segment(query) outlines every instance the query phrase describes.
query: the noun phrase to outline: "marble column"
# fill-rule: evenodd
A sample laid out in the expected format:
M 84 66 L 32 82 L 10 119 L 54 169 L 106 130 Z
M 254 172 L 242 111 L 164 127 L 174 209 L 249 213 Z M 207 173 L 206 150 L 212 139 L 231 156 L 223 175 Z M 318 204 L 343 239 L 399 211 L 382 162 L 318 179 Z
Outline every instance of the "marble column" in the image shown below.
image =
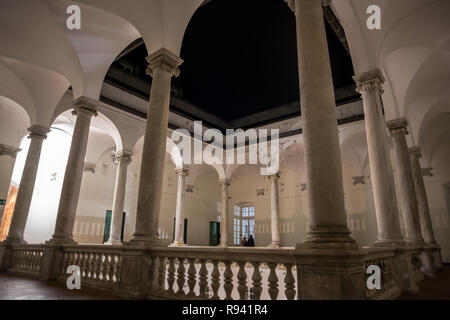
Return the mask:
M 189 172 L 187 168 L 176 168 L 176 173 L 178 177 L 177 197 L 176 206 L 175 228 L 174 241 L 170 246 L 185 246 L 184 239 L 184 208 L 185 204 L 184 201 L 186 193 L 186 177 L 188 176 Z
M 68 159 L 60 198 L 54 234 L 48 243 L 56 244 L 75 243 L 73 239 L 73 230 L 80 190 L 88 141 L 91 118 L 97 115 L 97 110 L 98 102 L 86 97 L 81 97 L 74 102 L 74 109 L 73 114 L 76 115 L 76 120 Z
M 308 231 L 304 243 L 299 247 L 322 248 L 357 248 L 356 242 L 351 238 L 347 225 L 344 201 L 343 183 L 335 99 L 322 4 L 322 0 L 288 0 L 288 4 L 295 14 L 296 19 L 298 54 L 298 63 L 303 133 L 310 217 Z
M 409 149 L 410 159 L 415 191 L 418 207 L 422 236 L 425 242 L 430 245 L 436 245 L 436 242 L 434 234 L 430 212 L 427 197 L 423 178 L 422 171 L 419 160 L 421 158 L 420 147 L 414 147 Z
M 390 245 L 396 243 L 402 243 L 403 240 L 400 229 L 399 217 L 394 190 L 394 185 L 385 181 L 393 181 L 391 168 L 386 141 L 386 123 L 382 112 L 381 95 L 384 78 L 380 70 L 375 70 L 355 77 L 355 81 L 357 85 L 357 91 L 362 94 L 364 110 L 370 170 L 374 199 L 378 231 L 376 245 Z
M 24 239 L 24 233 L 28 216 L 33 194 L 35 183 L 41 152 L 43 142 L 50 130 L 45 127 L 35 125 L 28 128 L 30 144 L 18 191 L 11 223 L 8 235 L 5 241 L 7 243 L 16 244 L 22 244 L 26 243 Z
M 11 178 L 15 162 L 16 156 L 21 149 L 16 147 L 3 144 L 0 144 L 0 199 L 6 201 L 7 199 L 10 186 L 11 182 Z M 0 204 L 0 226 L 2 219 L 3 215 L 6 204 Z
M 220 179 L 219 183 L 221 187 L 221 223 L 220 244 L 223 248 L 228 246 L 227 240 L 228 232 L 228 206 L 229 192 L 230 180 L 228 179 Z
M 268 246 L 274 248 L 279 248 L 281 245 L 279 227 L 279 198 L 278 185 L 278 181 L 280 177 L 280 174 L 269 176 L 269 178 L 271 181 L 271 231 L 272 239 L 271 244 Z
M 405 118 L 400 118 L 389 121 L 387 124 L 392 136 L 396 157 L 396 169 L 398 181 L 399 195 L 405 226 L 406 241 L 413 244 L 423 244 L 423 239 L 421 233 L 420 221 L 412 172 L 408 149 L 406 139 L 408 122 Z
M 121 239 L 121 235 L 123 216 L 124 204 L 126 187 L 127 173 L 127 169 L 129 164 L 132 160 L 132 153 L 125 150 L 121 150 L 115 154 L 114 160 L 118 164 L 116 175 L 116 180 L 114 192 L 113 203 L 112 217 L 110 233 L 110 238 L 106 244 L 117 245 L 122 244 Z
M 166 145 L 172 76 L 179 76 L 179 67 L 183 61 L 178 57 L 166 49 L 162 48 L 147 57 L 148 66 L 147 73 L 153 77 L 150 96 L 146 129 L 144 140 L 139 186 L 135 232 L 132 239 L 128 244 L 142 246 L 160 244 L 158 232 L 158 226 L 163 184 L 164 162 L 166 149 Z

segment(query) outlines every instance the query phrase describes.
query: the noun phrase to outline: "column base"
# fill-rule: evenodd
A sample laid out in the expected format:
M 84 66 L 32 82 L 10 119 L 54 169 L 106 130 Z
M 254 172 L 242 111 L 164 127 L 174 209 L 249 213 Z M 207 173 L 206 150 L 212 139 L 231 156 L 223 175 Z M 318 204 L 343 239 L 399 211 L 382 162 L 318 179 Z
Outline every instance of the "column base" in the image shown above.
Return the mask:
M 140 248 L 148 248 L 154 246 L 162 246 L 162 243 L 157 233 L 155 234 L 137 234 L 135 233 L 130 241 L 123 243 L 124 246 L 132 246 Z
M 6 245 L 26 245 L 27 243 L 23 238 L 9 237 L 8 237 L 1 243 L 4 243 Z
M 175 242 L 169 245 L 169 247 L 186 247 L 187 245 L 182 241 L 175 241 Z
M 121 240 L 110 240 L 112 239 L 108 240 L 108 241 L 103 244 L 105 245 L 120 246 L 124 245 L 123 244 Z
M 276 243 L 273 243 L 269 245 L 268 248 L 278 249 L 281 248 L 281 245 Z
M 354 239 L 350 237 L 350 232 L 346 226 L 322 226 L 318 227 L 314 226 L 310 226 L 305 239 L 302 243 L 298 243 L 295 247 L 299 249 L 303 248 L 318 249 L 358 249 L 358 245 Z
M 71 238 L 70 238 L 54 236 L 51 239 L 45 242 L 46 245 L 58 246 L 61 245 L 76 245 L 79 243 L 77 242 Z
M 373 243 L 373 247 L 387 248 L 391 248 L 404 247 L 407 245 L 407 242 L 402 239 L 394 239 L 392 240 L 376 240 L 374 244 Z

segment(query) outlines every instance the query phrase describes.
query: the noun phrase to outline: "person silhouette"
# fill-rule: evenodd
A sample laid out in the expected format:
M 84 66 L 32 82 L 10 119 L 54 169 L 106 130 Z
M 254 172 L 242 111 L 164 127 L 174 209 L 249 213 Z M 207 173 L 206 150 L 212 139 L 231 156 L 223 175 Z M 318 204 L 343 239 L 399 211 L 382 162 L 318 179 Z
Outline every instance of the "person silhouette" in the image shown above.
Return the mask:
M 243 246 L 247 246 L 248 245 L 247 238 L 246 239 L 245 235 L 241 241 L 241 245 Z
M 251 246 L 254 247 L 255 245 L 255 244 L 254 240 L 253 235 L 250 235 L 248 240 L 247 242 L 247 246 Z

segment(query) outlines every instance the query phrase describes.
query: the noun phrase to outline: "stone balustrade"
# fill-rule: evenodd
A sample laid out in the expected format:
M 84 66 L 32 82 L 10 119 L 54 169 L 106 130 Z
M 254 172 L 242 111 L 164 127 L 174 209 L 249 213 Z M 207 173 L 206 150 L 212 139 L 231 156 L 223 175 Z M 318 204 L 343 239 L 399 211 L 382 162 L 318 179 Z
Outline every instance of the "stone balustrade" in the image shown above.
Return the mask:
M 260 300 L 291 300 L 304 298 L 302 291 L 307 284 L 300 281 L 305 274 L 314 272 L 311 262 L 323 261 L 323 267 L 334 273 L 336 259 L 340 259 L 341 253 L 328 254 L 322 251 L 318 251 L 312 254 L 301 249 L 285 248 L 280 249 L 236 247 L 157 247 L 143 248 L 131 246 L 77 245 L 52 246 L 48 245 L 14 245 L 11 249 L 5 271 L 47 280 L 57 280 L 65 283 L 68 277 L 67 268 L 71 265 L 80 266 L 81 285 L 116 293 L 126 297 L 157 299 Z M 403 277 L 408 276 L 410 281 L 416 283 L 418 267 L 414 258 L 419 253 L 418 249 L 400 251 L 394 248 L 364 248 L 352 251 L 349 261 L 353 276 L 366 274 L 366 280 L 370 275 L 365 272 L 370 265 L 379 265 L 381 272 L 381 289 L 366 289 L 365 299 L 394 299 L 401 293 Z M 410 260 L 403 264 L 397 261 L 404 259 L 405 251 Z M 409 272 L 402 269 L 405 264 L 409 266 Z M 362 275 L 361 286 L 367 287 Z
M 42 245 L 14 245 L 12 249 L 12 259 L 11 268 L 8 270 L 12 273 L 35 275 L 39 275 L 41 262 L 43 254 L 43 249 L 44 249 Z
M 69 246 L 63 246 L 63 253 L 61 267 L 61 273 L 57 279 L 61 281 L 66 281 L 68 275 L 66 274 L 67 270 L 70 265 L 75 265 L 80 267 L 81 282 L 85 286 L 102 289 L 118 289 L 120 278 L 122 257 L 120 248 L 104 246 L 87 246 L 71 245 Z
M 180 299 L 247 300 L 259 300 L 263 299 L 280 300 L 293 300 L 297 297 L 296 272 L 294 249 L 286 249 L 274 250 L 263 248 L 233 248 L 190 247 L 186 248 L 154 248 L 150 255 L 151 270 L 158 270 L 151 277 L 155 277 L 153 294 L 162 297 Z

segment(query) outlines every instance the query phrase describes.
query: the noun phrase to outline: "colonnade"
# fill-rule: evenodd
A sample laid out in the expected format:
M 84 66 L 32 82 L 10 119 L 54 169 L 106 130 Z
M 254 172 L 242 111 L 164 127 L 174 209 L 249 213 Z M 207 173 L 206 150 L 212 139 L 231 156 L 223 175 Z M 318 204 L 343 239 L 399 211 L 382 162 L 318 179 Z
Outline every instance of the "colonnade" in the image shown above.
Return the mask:
M 306 239 L 296 245 L 300 249 L 357 249 L 357 244 L 350 236 L 345 212 L 341 162 L 334 91 L 323 13 L 322 0 L 286 0 L 296 16 L 299 79 L 301 95 L 302 122 L 310 217 Z M 384 78 L 379 69 L 354 77 L 363 99 L 368 149 L 378 231 L 376 245 L 383 246 L 411 244 L 435 245 L 429 209 L 418 159 L 420 155 L 418 148 L 408 150 L 406 141 L 407 123 L 406 119 L 397 119 L 386 122 L 382 111 L 381 96 Z M 183 61 L 169 50 L 163 48 L 148 56 L 148 73 L 153 77 L 144 142 L 140 177 L 135 230 L 133 237 L 126 245 L 145 246 L 159 245 L 158 222 L 162 193 L 164 165 L 172 77 L 179 74 L 179 67 Z M 53 245 L 74 243 L 73 231 L 91 119 L 97 114 L 98 101 L 83 97 L 74 102 L 74 113 L 77 117 L 60 200 L 54 234 L 48 243 Z M 20 186 L 7 243 L 24 243 L 23 235 L 30 206 L 42 143 L 50 129 L 33 125 L 29 130 L 30 146 Z M 114 195 L 111 233 L 108 244 L 119 244 L 126 183 L 127 168 L 132 155 L 129 151 L 119 150 L 116 155 L 118 167 Z M 174 246 L 186 245 L 183 241 L 184 204 L 187 168 L 177 168 L 178 184 Z M 270 247 L 278 248 L 282 245 L 279 232 L 279 201 L 278 188 L 279 172 L 271 177 L 271 225 L 272 239 Z M 394 190 L 393 173 L 389 157 L 387 127 L 393 140 L 399 186 L 398 191 L 406 229 L 406 238 L 402 237 Z M 230 179 L 219 180 L 221 188 L 221 247 L 227 247 L 229 195 Z

